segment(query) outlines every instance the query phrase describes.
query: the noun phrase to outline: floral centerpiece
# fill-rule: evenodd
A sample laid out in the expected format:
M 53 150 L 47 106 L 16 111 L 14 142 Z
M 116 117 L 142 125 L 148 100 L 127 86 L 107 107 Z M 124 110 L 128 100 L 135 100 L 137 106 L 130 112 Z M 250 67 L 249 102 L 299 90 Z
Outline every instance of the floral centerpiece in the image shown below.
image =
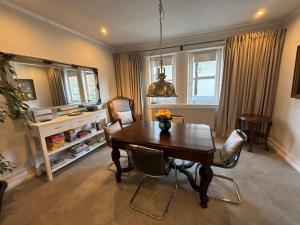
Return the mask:
M 170 120 L 172 120 L 172 113 L 167 109 L 161 109 L 156 113 L 155 114 L 156 119 L 159 121 L 159 128 L 163 131 L 168 131 L 170 129 L 171 125 Z

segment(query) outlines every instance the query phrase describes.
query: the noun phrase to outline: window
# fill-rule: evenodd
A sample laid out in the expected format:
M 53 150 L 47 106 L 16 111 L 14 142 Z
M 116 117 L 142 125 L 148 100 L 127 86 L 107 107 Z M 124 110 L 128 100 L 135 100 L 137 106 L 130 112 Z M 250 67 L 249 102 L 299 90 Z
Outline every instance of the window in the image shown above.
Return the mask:
M 66 91 L 67 93 L 68 103 L 74 103 L 72 104 L 80 103 L 81 101 L 80 90 L 79 86 L 79 82 L 77 74 L 77 70 L 70 69 L 66 69 L 64 72 L 65 76 L 65 81 Z
M 96 74 L 91 70 L 75 69 L 65 69 L 64 72 L 64 82 L 65 90 L 67 95 L 68 103 L 71 104 L 76 104 L 92 102 L 94 103 L 98 101 L 99 96 L 97 86 Z
M 93 71 L 81 71 L 81 73 L 83 84 L 84 92 L 85 96 L 85 100 L 88 102 L 97 102 L 98 98 L 97 82 L 96 79 L 95 75 Z
M 188 90 L 188 104 L 219 104 L 220 81 L 221 77 L 222 57 L 223 48 L 207 49 L 197 51 L 193 51 L 189 53 L 190 69 L 189 75 Z
M 175 56 L 174 54 L 170 55 L 164 55 L 162 56 L 163 62 L 163 67 L 165 70 L 165 74 L 166 76 L 165 81 L 173 83 L 174 87 L 175 87 L 175 77 L 176 72 L 175 67 Z M 150 83 L 156 82 L 158 79 L 158 70 L 160 67 L 160 56 L 155 56 L 150 58 L 150 66 L 149 70 L 150 76 Z M 150 103 L 175 103 L 175 98 L 173 97 L 152 97 L 150 101 L 152 102 Z

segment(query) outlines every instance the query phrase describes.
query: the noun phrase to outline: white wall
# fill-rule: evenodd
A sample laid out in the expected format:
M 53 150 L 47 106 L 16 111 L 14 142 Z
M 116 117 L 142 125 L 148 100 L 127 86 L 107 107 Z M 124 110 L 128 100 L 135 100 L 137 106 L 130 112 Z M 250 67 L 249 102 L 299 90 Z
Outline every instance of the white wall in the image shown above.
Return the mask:
M 277 151 L 300 172 L 300 99 L 291 98 L 291 90 L 292 86 L 295 62 L 297 46 L 300 45 L 300 13 L 292 19 L 287 25 L 287 32 L 283 52 L 281 64 L 278 84 L 275 104 L 273 116 L 273 126 L 271 130 L 271 137 L 270 142 Z
M 21 13 L 0 4 L 0 28 L 1 32 L 0 39 L 0 51 L 30 56 L 42 58 L 68 63 L 94 67 L 98 68 L 101 97 L 103 101 L 115 96 L 116 92 L 114 69 L 112 55 L 112 50 L 61 29 L 57 27 Z M 19 121 L 12 121 L 8 119 L 4 124 L 0 124 L 0 151 L 9 159 L 17 163 L 18 167 L 27 167 L 29 164 L 29 156 L 22 126 Z

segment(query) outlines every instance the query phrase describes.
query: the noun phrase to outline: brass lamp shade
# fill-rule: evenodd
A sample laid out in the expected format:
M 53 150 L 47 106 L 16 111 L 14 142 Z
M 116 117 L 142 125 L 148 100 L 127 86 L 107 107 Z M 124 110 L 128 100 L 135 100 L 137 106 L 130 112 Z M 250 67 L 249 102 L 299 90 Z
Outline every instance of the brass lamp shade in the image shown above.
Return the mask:
M 168 82 L 167 82 L 164 80 L 160 80 L 158 81 L 153 83 L 152 82 L 148 88 L 148 92 L 146 96 L 147 97 L 178 97 L 175 91 L 175 89 L 172 83 Z

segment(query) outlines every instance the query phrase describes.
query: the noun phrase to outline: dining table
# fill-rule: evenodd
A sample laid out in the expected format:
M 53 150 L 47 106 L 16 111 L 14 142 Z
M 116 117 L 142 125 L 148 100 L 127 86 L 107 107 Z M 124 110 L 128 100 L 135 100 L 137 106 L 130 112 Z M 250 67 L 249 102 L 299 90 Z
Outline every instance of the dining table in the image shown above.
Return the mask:
M 115 174 L 116 182 L 121 182 L 121 175 L 133 169 L 133 166 L 122 168 L 120 162 L 120 149 L 127 149 L 129 144 L 139 145 L 163 151 L 164 156 L 189 161 L 189 163 L 182 163 L 176 167 L 177 170 L 186 175 L 191 186 L 195 191 L 199 193 L 201 208 L 207 208 L 209 199 L 207 192 L 209 185 L 213 177 L 213 172 L 211 166 L 213 162 L 215 147 L 210 127 L 208 125 L 187 123 L 179 124 L 172 124 L 170 130 L 166 132 L 160 130 L 157 121 L 140 120 L 132 124 L 113 134 L 111 138 L 112 144 L 112 159 L 116 167 L 116 172 Z M 196 162 L 202 164 L 199 171 L 200 183 L 197 183 L 195 178 L 189 170 Z

